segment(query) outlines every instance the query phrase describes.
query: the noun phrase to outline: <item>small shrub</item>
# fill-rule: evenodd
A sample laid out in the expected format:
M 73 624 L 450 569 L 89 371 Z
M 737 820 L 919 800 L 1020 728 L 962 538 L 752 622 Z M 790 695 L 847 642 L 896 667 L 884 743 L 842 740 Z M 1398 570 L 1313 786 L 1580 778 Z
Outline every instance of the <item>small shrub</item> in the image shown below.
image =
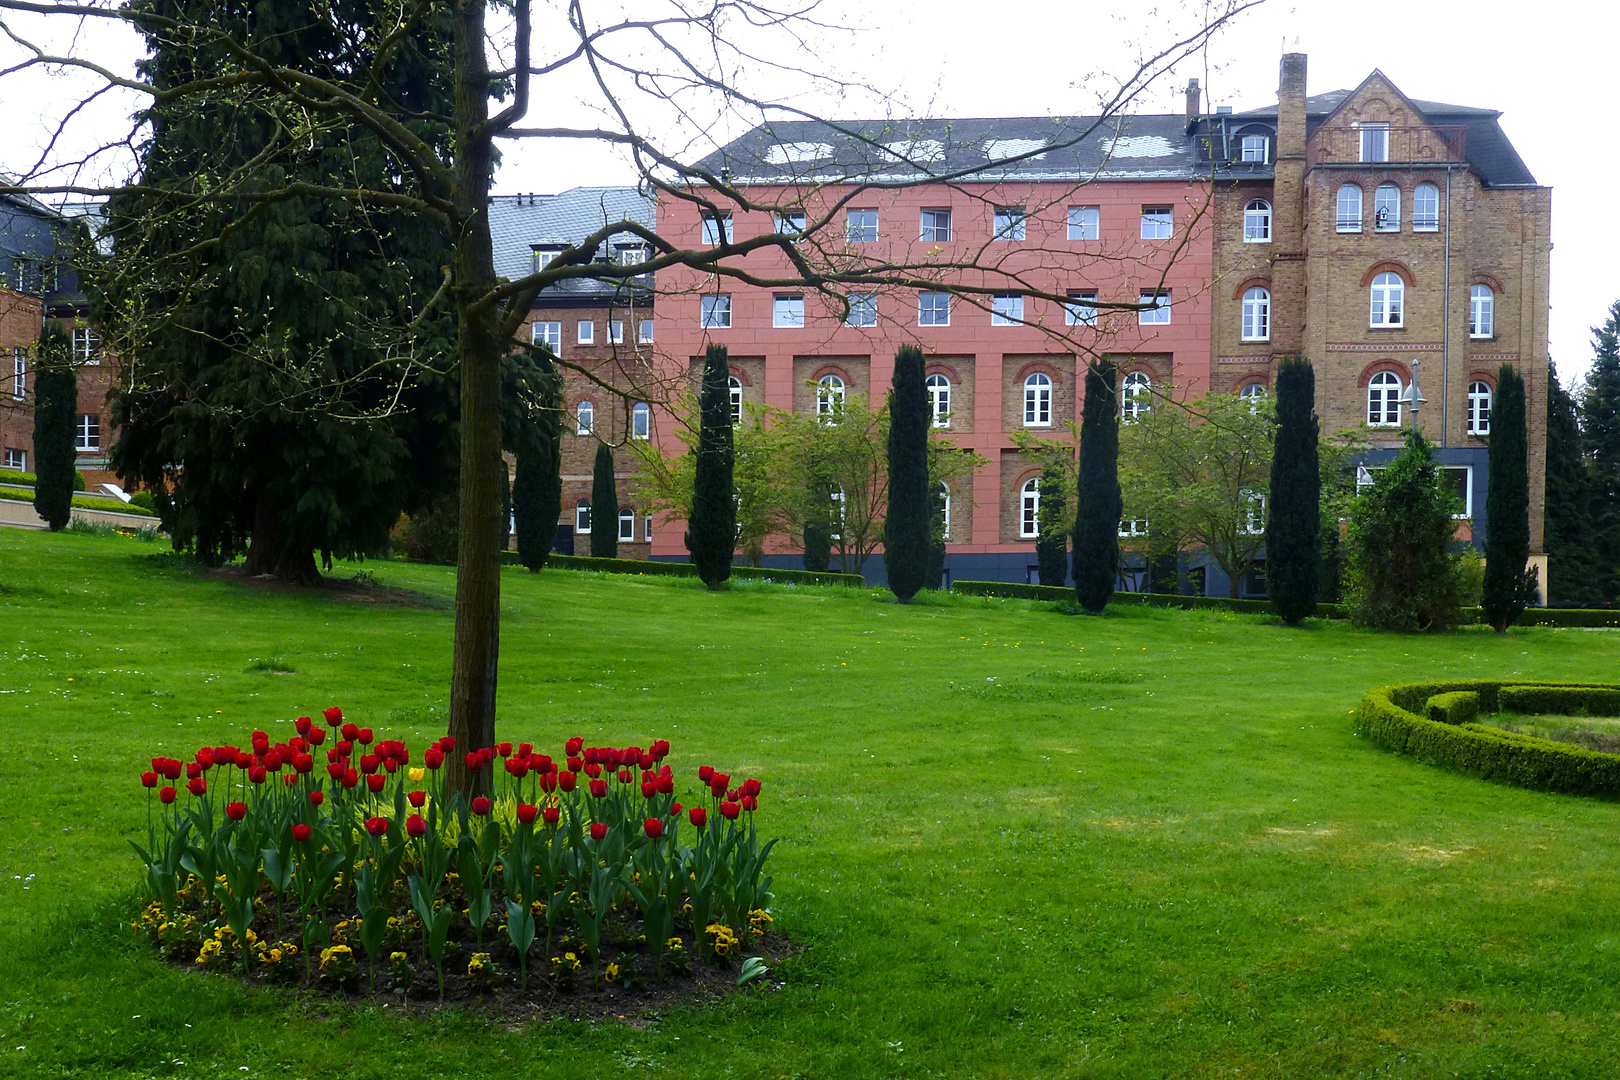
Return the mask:
M 1502 688 L 1499 694 L 1500 709 L 1508 711 L 1529 714 L 1609 716 L 1620 715 L 1620 689 L 1592 687 L 1550 686 L 1521 685 Z
M 1476 719 L 1479 711 L 1479 696 L 1477 692 L 1467 691 L 1456 691 L 1437 695 L 1428 699 L 1426 713 L 1429 719 L 1440 723 L 1457 724 L 1471 723 Z

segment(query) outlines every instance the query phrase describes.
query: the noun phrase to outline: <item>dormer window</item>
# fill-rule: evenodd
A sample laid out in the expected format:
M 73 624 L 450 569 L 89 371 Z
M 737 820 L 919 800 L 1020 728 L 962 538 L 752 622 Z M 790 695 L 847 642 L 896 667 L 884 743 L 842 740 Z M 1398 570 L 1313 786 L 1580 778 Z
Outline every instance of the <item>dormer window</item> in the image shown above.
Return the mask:
M 532 272 L 538 272 L 543 270 L 561 254 L 564 249 L 564 245 L 533 245 L 532 264 L 533 268 Z
M 1264 135 L 1244 135 L 1241 139 L 1241 160 L 1246 163 L 1255 163 L 1264 164 L 1268 162 L 1269 156 L 1268 138 Z
M 646 260 L 647 250 L 645 245 L 639 242 L 614 245 L 614 261 L 621 266 L 634 266 Z
M 1376 163 L 1387 162 L 1389 158 L 1389 123 L 1361 123 L 1360 128 L 1360 158 L 1362 162 Z

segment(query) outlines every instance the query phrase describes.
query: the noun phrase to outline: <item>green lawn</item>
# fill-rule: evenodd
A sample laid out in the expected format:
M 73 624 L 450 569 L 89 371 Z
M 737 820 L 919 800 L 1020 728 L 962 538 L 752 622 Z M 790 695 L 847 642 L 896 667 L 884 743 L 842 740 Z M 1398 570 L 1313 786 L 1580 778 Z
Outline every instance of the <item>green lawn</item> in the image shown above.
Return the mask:
M 807 948 L 775 973 L 782 985 L 638 1024 L 500 1026 L 463 1013 L 417 1024 L 169 969 L 128 936 L 137 866 L 125 840 L 145 828 L 138 769 L 151 753 L 183 754 L 328 705 L 411 740 L 440 733 L 448 683 L 451 571 L 392 563 L 365 565 L 378 579 L 438 598 L 420 608 L 334 601 L 205 579 L 140 541 L 0 530 L 0 1039 L 0 1076 L 533 1077 L 1388 1077 L 1613 1077 L 1620 1052 L 1620 806 L 1491 785 L 1387 754 L 1352 736 L 1349 715 L 1368 684 L 1452 677 L 1617 678 L 1620 634 L 1569 629 L 1396 638 L 1329 623 L 1292 631 L 1261 617 L 1120 608 L 1097 620 L 1026 602 L 930 596 L 900 608 L 883 593 L 745 584 L 713 596 L 692 581 L 506 570 L 500 706 L 502 737 L 553 745 L 574 733 L 608 744 L 669 737 L 678 775 L 706 761 L 766 780 L 760 822 L 776 835 L 776 925 Z

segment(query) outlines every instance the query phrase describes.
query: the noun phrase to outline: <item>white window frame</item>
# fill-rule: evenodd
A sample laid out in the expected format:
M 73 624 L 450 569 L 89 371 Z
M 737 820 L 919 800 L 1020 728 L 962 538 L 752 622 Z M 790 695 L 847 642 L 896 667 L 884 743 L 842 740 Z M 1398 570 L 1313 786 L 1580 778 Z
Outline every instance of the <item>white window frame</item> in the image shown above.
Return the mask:
M 1265 164 L 1269 162 L 1269 136 L 1250 134 L 1241 136 L 1240 147 L 1241 162 Z
M 1467 434 L 1477 436 L 1488 436 L 1490 432 L 1490 415 L 1494 400 L 1494 391 L 1490 384 L 1480 380 L 1470 381 L 1468 388 Z
M 1240 400 L 1249 402 L 1251 413 L 1258 412 L 1268 396 L 1267 387 L 1262 383 L 1249 383 L 1242 388 L 1239 394 Z
M 774 294 L 772 310 L 773 316 L 773 327 L 802 329 L 804 325 L 804 298 L 802 294 Z
M 1023 207 L 1005 206 L 996 206 L 993 212 L 993 230 L 992 239 L 999 241 L 1023 241 L 1026 237 L 1027 213 Z
M 1390 271 L 1386 271 L 1375 276 L 1370 288 L 1370 326 L 1374 328 L 1398 328 L 1404 326 L 1404 280 L 1400 275 Z
M 1249 535 L 1263 535 L 1265 531 L 1267 499 L 1266 491 L 1262 489 L 1247 489 L 1242 493 L 1247 505 L 1244 532 Z
M 803 236 L 806 228 L 806 214 L 801 211 L 790 211 L 775 213 L 775 228 L 778 233 L 787 236 Z
M 1140 518 L 1122 518 L 1117 531 L 1118 538 L 1137 538 L 1147 536 L 1149 532 L 1149 524 L 1148 519 Z
M 80 453 L 95 452 L 101 450 L 100 431 L 100 418 L 98 414 L 77 414 L 75 418 L 75 450 Z
M 608 323 L 608 342 L 612 345 L 620 345 L 624 343 L 624 322 L 621 320 L 610 320 Z
M 1399 233 L 1401 229 L 1401 214 L 1403 195 L 1399 186 L 1391 182 L 1380 183 L 1375 191 L 1373 219 L 1375 233 Z
M 615 262 L 620 266 L 634 266 L 645 260 L 647 251 L 646 244 L 639 242 L 616 244 L 614 248 Z
M 1470 288 L 1470 314 L 1469 333 L 1471 339 L 1489 339 L 1494 337 L 1494 290 L 1488 285 L 1479 282 Z
M 588 435 L 594 433 L 594 404 L 591 400 L 587 399 L 576 403 L 576 435 Z
M 1138 310 L 1139 325 L 1167 325 L 1171 323 L 1171 289 L 1153 291 L 1143 291 L 1139 293 L 1139 304 L 1153 304 L 1154 306 Z
M 847 299 L 849 305 L 844 325 L 858 327 L 875 326 L 878 320 L 877 301 L 877 294 L 849 294 Z
M 844 489 L 840 486 L 834 486 L 829 493 L 830 501 L 836 510 L 832 517 L 832 523 L 829 532 L 829 540 L 840 543 L 843 539 L 843 528 L 845 520 L 847 497 Z
M 587 500 L 582 500 L 576 506 L 576 517 L 575 530 L 576 534 L 588 534 L 591 530 L 591 503 Z
M 1367 163 L 1380 163 L 1389 161 L 1389 124 L 1385 122 L 1363 122 L 1359 125 L 1359 139 L 1360 161 Z
M 1151 408 L 1152 379 L 1146 372 L 1138 370 L 1127 373 L 1121 383 L 1120 402 L 1122 423 L 1132 423 Z
M 25 400 L 26 395 L 27 369 L 27 349 L 22 346 L 15 346 L 13 352 L 12 397 L 17 401 Z
M 1272 208 L 1270 203 L 1263 199 L 1256 198 L 1247 203 L 1244 210 L 1243 227 L 1243 238 L 1245 243 L 1271 243 L 1272 221 Z
M 992 296 L 991 315 L 991 326 L 1015 326 L 1024 325 L 1024 297 L 1020 294 L 996 294 Z
M 728 405 L 730 418 L 733 425 L 739 424 L 743 416 L 743 388 L 740 379 L 735 376 L 728 376 Z
M 879 218 L 877 209 L 849 209 L 846 213 L 846 241 L 850 243 L 874 243 L 878 238 Z
M 1067 207 L 1067 238 L 1073 241 L 1100 240 L 1100 207 L 1093 205 Z
M 1039 532 L 1040 476 L 1029 479 L 1022 487 L 1020 493 L 1020 530 L 1019 535 L 1021 539 L 1039 539 Z
M 1472 519 L 1473 515 L 1473 488 L 1474 470 L 1471 466 L 1463 465 L 1440 465 L 1440 470 L 1444 473 L 1464 473 L 1463 496 L 1463 506 L 1461 512 L 1453 515 L 1454 520 Z
M 937 372 L 928 376 L 925 381 L 925 387 L 929 403 L 929 412 L 931 419 L 931 426 L 937 428 L 948 428 L 950 424 L 952 386 L 949 377 Z
M 1268 288 L 1255 286 L 1245 291 L 1242 301 L 1241 322 L 1241 340 L 1248 342 L 1264 342 L 1270 340 L 1270 307 L 1271 299 Z
M 1050 376 L 1043 372 L 1034 372 L 1024 379 L 1024 400 L 1023 423 L 1024 427 L 1050 427 L 1052 423 L 1054 382 Z
M 653 529 L 654 517 L 650 513 L 644 516 L 644 540 L 650 542 L 653 538 Z
M 950 326 L 951 298 L 949 293 L 937 292 L 920 292 L 919 298 L 918 326 Z M 944 316 L 942 320 L 930 321 L 929 316 L 937 316 L 942 307 Z
M 576 333 L 576 343 L 580 345 L 594 345 L 594 321 L 581 320 L 577 322 Z
M 711 294 L 700 297 L 700 329 L 723 329 L 730 328 L 732 324 L 732 298 L 730 294 Z
M 1416 232 L 1438 232 L 1440 227 L 1440 196 L 1438 186 L 1431 182 L 1425 181 L 1415 187 L 1413 195 L 1412 230 Z M 1432 202 L 1432 213 L 1425 214 L 1422 208 L 1425 201 Z
M 942 541 L 949 542 L 951 538 L 951 493 L 948 485 L 940 483 L 936 497 L 940 499 L 939 504 L 942 520 L 941 537 Z
M 531 343 L 535 345 L 543 345 L 549 348 L 554 355 L 560 355 L 562 334 L 562 323 L 558 321 L 537 321 L 531 324 Z
M 952 241 L 953 227 L 952 212 L 950 208 L 923 208 L 920 213 L 919 239 L 924 242 L 940 243 Z
M 617 538 L 619 542 L 632 542 L 634 538 L 635 515 L 633 509 L 626 508 L 620 510 L 618 521 L 618 533 Z
M 562 252 L 563 248 L 551 246 L 553 247 L 540 247 L 532 249 L 532 260 L 533 272 L 537 273 L 548 267 Z
M 1336 231 L 1342 233 L 1359 233 L 1363 231 L 1364 217 L 1363 203 L 1364 193 L 1361 187 L 1353 182 L 1340 185 L 1336 195 Z
M 6 448 L 4 454 L 5 468 L 27 472 L 27 452 L 23 450 L 14 448 Z
M 1400 401 L 1405 383 L 1397 373 L 1389 371 L 1377 372 L 1370 378 L 1367 389 L 1366 422 L 1369 427 L 1390 428 L 1400 428 L 1404 403 Z
M 1169 205 L 1154 204 L 1141 206 L 1141 238 L 1145 240 L 1167 240 L 1173 237 L 1174 207 Z
M 702 240 L 706 246 L 719 246 L 722 242 L 732 244 L 734 227 L 733 216 L 730 212 L 724 212 L 717 215 L 703 211 L 700 216 L 702 224 Z
M 1096 304 L 1098 293 L 1097 289 L 1067 290 L 1066 295 L 1070 298 L 1070 302 L 1064 305 L 1066 324 L 1093 327 L 1097 325 L 1098 311 Z
M 80 364 L 91 366 L 100 366 L 99 352 L 101 337 L 93 326 L 75 326 L 72 330 L 72 350 L 74 362 Z
M 655 329 L 655 323 L 653 319 L 648 318 L 639 320 L 638 327 L 638 344 L 652 344 L 654 341 Z
M 644 402 L 637 402 L 632 406 L 631 425 L 631 439 L 644 440 L 650 439 L 651 408 L 649 404 Z
M 844 381 L 839 375 L 828 373 L 817 380 L 816 395 L 816 414 L 819 419 L 830 422 L 836 422 L 843 409 L 847 391 Z

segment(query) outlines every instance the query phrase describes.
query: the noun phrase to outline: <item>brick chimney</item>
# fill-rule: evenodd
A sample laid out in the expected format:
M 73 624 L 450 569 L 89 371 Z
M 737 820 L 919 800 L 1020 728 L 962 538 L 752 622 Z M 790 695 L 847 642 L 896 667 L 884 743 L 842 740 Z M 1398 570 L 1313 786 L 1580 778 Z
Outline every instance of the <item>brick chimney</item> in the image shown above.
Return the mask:
M 1201 112 L 1201 90 L 1199 80 L 1195 78 L 1190 78 L 1185 93 L 1185 112 L 1188 119 L 1196 118 Z
M 1307 56 L 1303 53 L 1285 53 L 1280 62 L 1277 158 L 1302 158 L 1305 152 L 1306 130 L 1306 90 Z
M 1301 353 L 1305 318 L 1304 231 L 1304 183 L 1306 167 L 1306 84 L 1307 56 L 1302 53 L 1285 53 L 1280 62 L 1277 139 L 1273 173 L 1272 292 L 1271 330 L 1274 355 Z

